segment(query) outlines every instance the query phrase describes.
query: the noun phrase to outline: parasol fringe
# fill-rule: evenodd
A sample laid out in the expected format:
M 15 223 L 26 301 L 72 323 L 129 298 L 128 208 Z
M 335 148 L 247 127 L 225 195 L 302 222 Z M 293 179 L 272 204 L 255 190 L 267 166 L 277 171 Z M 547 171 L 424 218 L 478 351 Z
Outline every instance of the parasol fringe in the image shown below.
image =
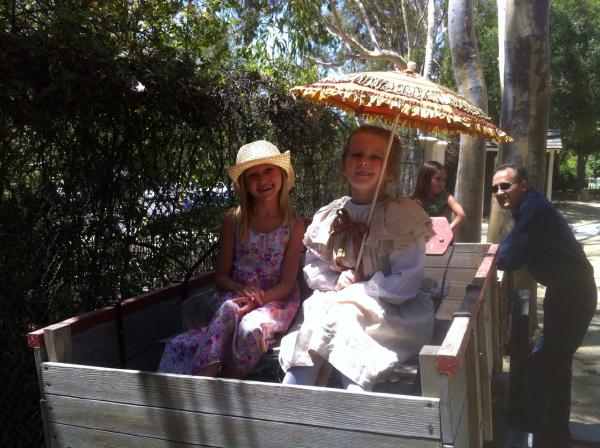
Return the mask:
M 325 90 L 312 90 L 308 88 L 298 87 L 291 90 L 294 95 L 305 97 L 319 104 L 332 105 L 346 112 L 352 113 L 359 107 L 380 107 L 385 106 L 390 109 L 390 116 L 366 117 L 370 121 L 378 119 L 390 124 L 394 121 L 393 109 L 400 110 L 405 117 L 400 118 L 399 123 L 404 126 L 417 127 L 428 132 L 435 131 L 440 131 L 455 134 L 466 133 L 471 135 L 483 137 L 500 142 L 509 142 L 513 139 L 492 124 L 487 124 L 467 121 L 462 117 L 463 113 L 459 111 L 448 111 L 427 109 L 418 105 L 400 102 L 391 98 L 386 102 L 386 98 L 374 98 L 365 94 L 359 94 L 349 91 L 341 95 L 337 92 Z M 441 124 L 429 123 L 425 120 L 435 119 L 459 126 L 456 130 Z M 439 108 L 442 106 L 434 104 L 430 106 Z M 344 103 L 351 102 L 354 106 L 349 106 Z M 418 121 L 418 126 L 411 121 Z

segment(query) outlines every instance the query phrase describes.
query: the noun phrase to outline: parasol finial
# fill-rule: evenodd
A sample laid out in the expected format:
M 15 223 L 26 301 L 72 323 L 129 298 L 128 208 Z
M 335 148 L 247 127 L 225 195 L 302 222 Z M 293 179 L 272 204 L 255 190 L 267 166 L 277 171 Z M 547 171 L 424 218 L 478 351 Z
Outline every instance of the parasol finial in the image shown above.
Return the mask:
M 408 61 L 407 63 L 407 67 L 405 71 L 405 72 L 410 73 L 416 73 L 417 71 L 417 66 L 416 62 L 412 61 Z

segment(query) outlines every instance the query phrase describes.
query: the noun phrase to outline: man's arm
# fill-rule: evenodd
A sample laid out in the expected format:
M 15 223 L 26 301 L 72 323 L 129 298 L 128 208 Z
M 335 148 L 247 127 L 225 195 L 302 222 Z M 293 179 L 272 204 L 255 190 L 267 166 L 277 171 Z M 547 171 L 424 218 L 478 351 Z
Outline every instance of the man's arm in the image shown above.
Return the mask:
M 530 207 L 523 207 L 519 219 L 511 231 L 504 240 L 500 243 L 499 254 L 497 260 L 498 269 L 509 271 L 518 269 L 529 262 L 536 248 L 536 240 L 535 236 L 536 228 L 536 224 L 544 213 L 540 208 L 533 205 Z

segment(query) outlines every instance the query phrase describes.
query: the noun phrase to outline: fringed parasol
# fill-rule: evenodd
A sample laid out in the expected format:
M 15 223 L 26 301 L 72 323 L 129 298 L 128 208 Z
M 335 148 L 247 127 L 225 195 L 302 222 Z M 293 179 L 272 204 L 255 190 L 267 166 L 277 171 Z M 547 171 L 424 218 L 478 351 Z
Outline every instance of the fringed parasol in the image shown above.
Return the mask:
M 328 77 L 307 86 L 298 86 L 291 89 L 292 94 L 319 104 L 325 104 L 372 120 L 378 119 L 392 124 L 398 116 L 398 124 L 421 129 L 428 132 L 435 131 L 456 134 L 466 134 L 501 142 L 509 142 L 513 139 L 493 124 L 485 112 L 467 100 L 451 90 L 424 78 L 410 70 L 399 72 L 359 72 L 336 77 Z

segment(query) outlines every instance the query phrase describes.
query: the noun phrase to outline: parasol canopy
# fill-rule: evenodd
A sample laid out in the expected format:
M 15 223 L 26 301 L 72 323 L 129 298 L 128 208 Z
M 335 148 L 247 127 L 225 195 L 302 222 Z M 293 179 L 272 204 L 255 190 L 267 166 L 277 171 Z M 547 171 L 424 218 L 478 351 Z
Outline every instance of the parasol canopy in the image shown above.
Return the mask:
M 428 132 L 435 131 L 456 134 L 467 134 L 500 142 L 509 142 L 513 139 L 493 124 L 485 112 L 461 96 L 449 89 L 428 80 L 410 70 L 399 72 L 359 72 L 336 77 L 328 77 L 309 85 L 292 87 L 291 93 L 319 104 L 324 104 L 371 119 L 378 119 L 390 123 L 398 120 L 398 124 L 421 129 Z

